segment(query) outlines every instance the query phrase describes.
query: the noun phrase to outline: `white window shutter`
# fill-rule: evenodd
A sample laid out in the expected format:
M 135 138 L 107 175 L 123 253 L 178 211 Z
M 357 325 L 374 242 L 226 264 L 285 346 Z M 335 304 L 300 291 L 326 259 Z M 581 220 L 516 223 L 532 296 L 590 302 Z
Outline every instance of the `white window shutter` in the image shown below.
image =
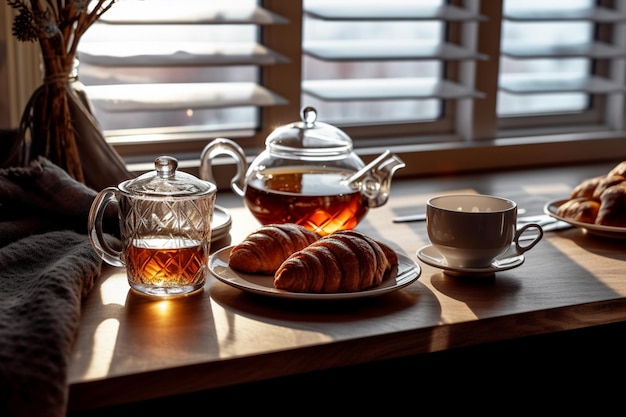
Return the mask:
M 127 0 L 115 4 L 91 29 L 79 45 L 80 79 L 87 84 L 87 92 L 94 109 L 111 136 L 115 136 L 115 131 L 126 132 L 136 129 L 140 132 L 164 128 L 175 132 L 175 122 L 180 121 L 180 131 L 207 131 L 245 129 L 256 129 L 260 107 L 286 105 L 288 100 L 260 85 L 259 67 L 287 64 L 289 60 L 278 52 L 271 50 L 260 43 L 257 34 L 259 25 L 285 25 L 287 20 L 259 6 L 253 1 L 213 1 Z M 211 28 L 227 28 L 237 36 L 220 35 Z
M 338 38 L 324 39 L 319 37 L 320 30 L 304 31 L 311 35 L 303 40 L 303 53 L 311 65 L 302 83 L 303 101 L 311 99 L 316 101 L 317 105 L 328 110 L 320 110 L 320 116 L 345 114 L 345 118 L 334 120 L 337 124 L 359 124 L 367 123 L 367 115 L 352 113 L 351 109 L 363 108 L 363 112 L 381 119 L 368 121 L 376 123 L 420 122 L 440 116 L 441 100 L 474 99 L 484 97 L 483 93 L 454 79 L 447 78 L 444 68 L 448 62 L 487 60 L 488 56 L 458 43 L 447 41 L 445 34 L 448 23 L 475 23 L 483 21 L 485 17 L 469 9 L 439 1 L 410 2 L 404 1 L 362 1 L 357 8 L 351 2 L 339 0 L 313 0 L 304 2 L 304 10 L 308 23 L 312 27 L 325 25 L 336 30 Z M 427 25 L 440 27 L 439 34 L 425 40 L 419 33 Z M 421 110 L 420 106 L 429 99 L 436 113 Z M 348 30 L 341 31 L 340 24 L 362 32 L 355 36 Z M 440 69 L 429 70 L 424 67 L 438 63 Z M 361 68 L 351 75 L 344 68 Z M 393 69 L 391 65 L 404 66 L 404 71 Z M 398 116 L 399 120 L 390 120 L 394 116 Z M 372 68 L 367 74 L 367 68 Z

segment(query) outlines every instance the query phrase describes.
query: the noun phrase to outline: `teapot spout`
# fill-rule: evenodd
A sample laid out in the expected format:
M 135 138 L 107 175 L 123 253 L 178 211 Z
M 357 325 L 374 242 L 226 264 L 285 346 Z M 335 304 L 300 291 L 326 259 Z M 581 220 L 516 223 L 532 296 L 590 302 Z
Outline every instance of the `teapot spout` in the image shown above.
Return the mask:
M 397 170 L 406 166 L 404 162 L 396 155 L 387 150 L 363 168 L 344 181 L 354 188 L 359 189 L 368 202 L 368 206 L 372 208 L 382 206 L 387 202 L 390 191 L 392 177 Z

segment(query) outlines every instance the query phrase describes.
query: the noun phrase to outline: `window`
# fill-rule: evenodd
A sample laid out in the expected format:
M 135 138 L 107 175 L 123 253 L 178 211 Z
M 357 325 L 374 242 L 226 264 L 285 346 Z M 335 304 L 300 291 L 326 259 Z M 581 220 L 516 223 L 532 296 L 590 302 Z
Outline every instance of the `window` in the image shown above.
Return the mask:
M 623 76 L 616 73 L 618 60 L 624 58 L 624 47 L 617 34 L 624 22 L 623 11 L 605 8 L 591 0 L 577 0 L 569 2 L 558 2 L 507 0 L 504 4 L 503 14 L 499 86 L 497 112 L 502 126 L 510 126 L 520 116 L 535 116 L 533 123 L 547 126 L 563 123 L 579 126 L 584 123 L 604 123 L 607 100 L 619 94 L 618 100 L 623 101 Z
M 201 150 L 213 137 L 224 136 L 238 141 L 252 156 L 263 147 L 264 139 L 276 126 L 298 120 L 300 107 L 310 105 L 318 109 L 318 119 L 340 127 L 353 138 L 357 150 L 367 160 L 389 147 L 408 163 L 396 176 L 543 164 L 626 158 L 623 121 L 625 114 L 626 5 L 618 1 L 570 0 L 390 0 L 383 2 L 372 0 L 235 0 L 206 2 L 201 0 L 124 0 L 115 5 L 84 37 L 79 48 L 79 79 L 86 85 L 96 113 L 111 143 L 138 170 L 160 153 L 176 155 L 189 169 L 197 166 Z
M 501 117 L 521 116 L 550 113 L 584 112 L 590 105 L 589 95 L 584 91 L 577 91 L 571 85 L 586 79 L 591 72 L 593 62 L 589 56 L 588 46 L 593 43 L 594 25 L 593 21 L 577 20 L 568 20 L 560 21 L 546 20 L 551 12 L 556 16 L 564 12 L 552 3 L 543 1 L 509 1 L 504 4 L 501 47 L 500 72 L 497 114 Z M 590 0 L 568 2 L 568 6 L 576 10 L 592 8 L 593 4 Z M 549 87 L 553 91 L 544 91 Z M 536 17 L 544 15 L 541 20 Z
M 263 107 L 286 106 L 290 101 L 262 85 L 258 78 L 262 67 L 287 64 L 289 59 L 259 42 L 259 27 L 266 25 L 287 25 L 287 19 L 257 5 L 254 0 L 236 0 L 207 2 L 195 0 L 179 0 L 175 4 L 168 0 L 127 0 L 116 4 L 84 36 L 79 47 L 79 79 L 85 84 L 96 115 L 107 133 L 108 139 L 126 155 L 143 154 L 146 149 L 157 147 L 170 153 L 198 152 L 209 137 L 224 134 L 241 138 L 252 137 L 259 126 L 260 113 Z
M 449 59 L 456 52 L 459 59 L 482 56 L 445 42 L 445 12 L 438 13 L 441 19 L 432 19 L 443 6 L 442 1 L 408 2 L 392 2 L 366 1 L 340 3 L 332 1 L 309 0 L 304 2 L 303 63 L 302 102 L 311 103 L 329 122 L 344 125 L 394 124 L 433 121 L 442 117 L 441 101 L 433 92 L 441 81 L 441 74 L 445 71 L 444 48 L 449 50 Z M 468 20 L 480 20 L 479 14 L 466 13 Z M 472 96 L 471 92 L 465 91 L 461 94 Z M 406 19 L 412 14 L 416 19 Z

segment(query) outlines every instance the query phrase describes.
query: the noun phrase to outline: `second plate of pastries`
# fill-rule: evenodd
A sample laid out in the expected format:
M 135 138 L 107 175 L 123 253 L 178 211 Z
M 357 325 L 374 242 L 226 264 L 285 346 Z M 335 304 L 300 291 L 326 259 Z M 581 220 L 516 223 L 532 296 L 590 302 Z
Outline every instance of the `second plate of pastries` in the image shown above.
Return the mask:
M 579 221 L 564 217 L 557 214 L 558 208 L 563 204 L 570 200 L 568 199 L 556 199 L 558 200 L 551 201 L 546 204 L 544 208 L 545 213 L 555 218 L 566 222 L 578 228 L 586 229 L 591 234 L 603 237 L 618 239 L 626 239 L 626 227 L 608 226 Z
M 605 174 L 583 180 L 574 189 L 568 198 L 548 202 L 544 207 L 544 212 L 553 217 L 571 224 L 576 227 L 584 229 L 591 234 L 616 239 L 626 239 L 626 161 L 622 161 Z

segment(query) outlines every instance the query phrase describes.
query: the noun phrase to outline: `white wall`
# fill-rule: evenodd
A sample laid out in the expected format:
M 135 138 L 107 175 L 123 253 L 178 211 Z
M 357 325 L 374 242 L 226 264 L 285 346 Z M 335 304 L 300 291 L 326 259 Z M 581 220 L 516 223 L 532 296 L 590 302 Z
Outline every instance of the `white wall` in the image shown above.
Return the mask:
M 17 41 L 12 34 L 13 9 L 4 2 L 0 6 L 0 129 L 18 128 L 22 112 L 32 92 L 41 83 L 42 77 L 40 64 L 38 44 L 34 43 Z

